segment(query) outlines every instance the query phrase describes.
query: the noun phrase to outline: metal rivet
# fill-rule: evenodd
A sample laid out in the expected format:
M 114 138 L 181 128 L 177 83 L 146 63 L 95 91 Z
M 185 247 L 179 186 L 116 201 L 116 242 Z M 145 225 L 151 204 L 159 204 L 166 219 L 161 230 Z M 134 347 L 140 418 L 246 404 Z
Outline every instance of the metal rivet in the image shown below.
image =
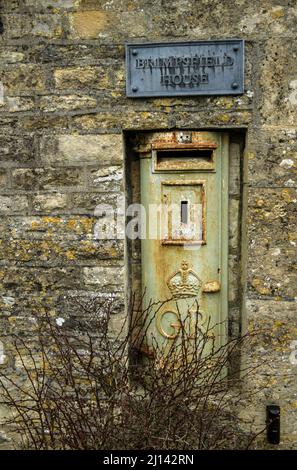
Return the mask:
M 138 91 L 138 87 L 137 86 L 133 86 L 132 89 L 133 92 L 137 92 Z
M 231 86 L 233 89 L 239 88 L 237 87 L 239 86 L 237 82 L 233 82 Z
M 234 46 L 233 49 L 233 51 L 238 51 L 239 50 L 239 46 Z
M 132 53 L 133 57 L 134 56 L 138 55 L 138 51 L 137 50 L 133 50 Z

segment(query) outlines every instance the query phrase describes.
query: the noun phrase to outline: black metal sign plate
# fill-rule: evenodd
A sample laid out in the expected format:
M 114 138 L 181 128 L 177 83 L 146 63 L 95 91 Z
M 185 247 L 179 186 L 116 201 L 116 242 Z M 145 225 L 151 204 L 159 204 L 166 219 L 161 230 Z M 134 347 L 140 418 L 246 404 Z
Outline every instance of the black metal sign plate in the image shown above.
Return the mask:
M 182 42 L 174 43 L 126 44 L 126 91 L 128 97 L 147 97 L 201 95 L 229 95 L 242 94 L 244 90 L 244 40 L 221 40 L 217 41 Z

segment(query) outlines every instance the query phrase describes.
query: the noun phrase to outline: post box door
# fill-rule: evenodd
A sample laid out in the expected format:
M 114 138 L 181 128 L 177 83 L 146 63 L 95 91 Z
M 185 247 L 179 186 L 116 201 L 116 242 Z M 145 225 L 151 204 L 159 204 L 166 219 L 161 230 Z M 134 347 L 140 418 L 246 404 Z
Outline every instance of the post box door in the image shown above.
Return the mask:
M 151 309 L 151 318 L 147 336 L 147 344 L 151 347 L 152 336 L 159 342 L 165 343 L 177 337 L 180 330 L 180 316 L 192 314 L 194 323 L 198 322 L 201 328 L 209 322 L 216 326 L 215 333 L 218 344 L 222 344 L 225 340 L 227 310 L 228 254 L 228 134 L 211 132 L 184 132 L 157 133 L 152 137 L 140 156 L 141 190 L 141 201 L 146 215 L 143 219 L 141 248 L 143 303 L 145 310 L 150 303 L 171 299 L 162 306 Z

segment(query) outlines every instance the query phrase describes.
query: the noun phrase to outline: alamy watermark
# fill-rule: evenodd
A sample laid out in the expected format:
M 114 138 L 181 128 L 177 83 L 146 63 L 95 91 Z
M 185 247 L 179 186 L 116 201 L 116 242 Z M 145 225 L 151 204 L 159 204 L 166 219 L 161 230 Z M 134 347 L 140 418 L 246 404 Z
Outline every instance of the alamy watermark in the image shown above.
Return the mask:
M 183 200 L 180 204 L 176 203 L 168 204 L 149 204 L 147 208 L 144 205 L 136 203 L 125 206 L 125 198 L 122 193 L 118 197 L 115 205 L 107 204 L 100 204 L 95 207 L 94 216 L 98 219 L 94 227 L 94 238 L 98 240 L 123 239 L 127 238 L 131 240 L 141 239 L 172 241 L 180 241 L 184 243 L 185 248 L 189 249 L 191 244 L 197 242 L 198 246 L 203 240 L 203 235 L 204 225 L 202 204 L 194 203 L 189 200 Z

